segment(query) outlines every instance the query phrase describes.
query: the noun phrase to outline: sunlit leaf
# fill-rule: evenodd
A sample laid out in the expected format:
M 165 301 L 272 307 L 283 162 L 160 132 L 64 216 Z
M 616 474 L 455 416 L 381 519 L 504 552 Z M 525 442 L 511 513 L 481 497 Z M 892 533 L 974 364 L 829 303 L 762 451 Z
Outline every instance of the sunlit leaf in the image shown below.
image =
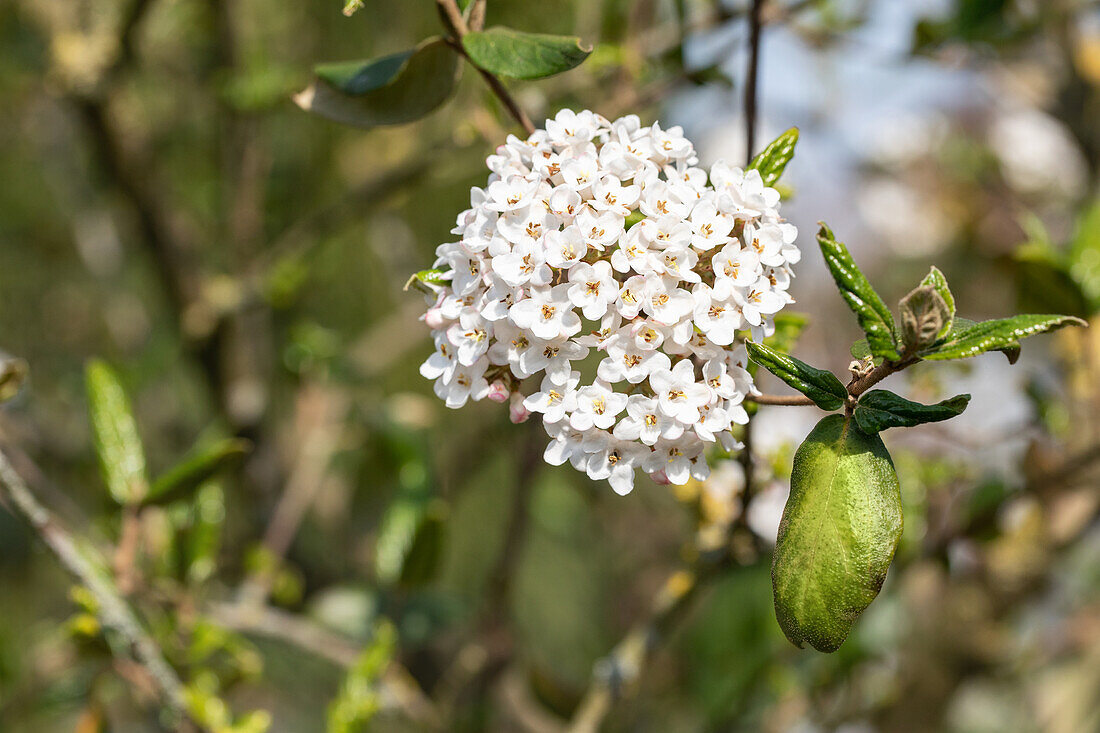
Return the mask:
M 854 412 L 854 418 L 860 430 L 867 434 L 874 434 L 886 429 L 896 427 L 912 427 L 920 424 L 945 420 L 961 414 L 967 406 L 970 399 L 970 394 L 959 395 L 932 405 L 926 405 L 905 399 L 887 390 L 873 390 L 862 395 Z
M 382 125 L 402 124 L 420 119 L 444 103 L 454 92 L 459 69 L 458 56 L 441 38 L 430 38 L 411 50 L 372 60 L 325 64 L 315 68 L 316 77 L 312 84 L 294 98 L 299 107 L 335 121 L 364 128 Z
M 795 146 L 799 137 L 799 129 L 794 126 L 783 133 L 752 159 L 747 168 L 758 170 L 766 186 L 772 186 L 778 181 L 789 162 L 793 158 Z
M 558 74 L 576 67 L 588 57 L 592 49 L 584 47 L 578 37 L 528 33 L 504 27 L 495 27 L 484 31 L 467 33 L 462 39 L 462 46 L 474 64 L 483 69 L 497 75 L 518 79 L 538 79 Z
M 112 498 L 120 504 L 133 505 L 142 501 L 148 489 L 144 451 L 128 399 L 114 371 L 104 362 L 94 359 L 86 367 L 86 385 L 95 447 L 105 482 Z
M 193 490 L 219 472 L 235 464 L 247 454 L 251 447 L 251 442 L 242 439 L 228 438 L 197 450 L 160 476 L 153 482 L 145 499 L 145 503 L 161 503 L 173 500 Z
M 893 360 L 900 358 L 896 341 L 894 320 L 890 310 L 856 265 L 845 245 L 835 240 L 833 233 L 826 225 L 822 224 L 817 236 L 818 242 L 829 270 L 846 303 L 855 314 L 866 335 L 871 351 L 875 356 Z
M 961 330 L 953 329 L 944 342 L 921 354 L 922 359 L 933 360 L 945 360 L 967 358 L 992 350 L 1005 351 L 1012 363 L 1020 350 L 1020 339 L 1072 325 L 1088 325 L 1082 320 L 1073 316 L 1029 314 L 981 322 Z
M 831 415 L 822 419 L 795 453 L 791 483 L 791 493 L 783 513 L 773 557 L 772 574 L 776 616 L 787 637 L 800 648 L 806 642 L 821 652 L 836 651 L 847 637 L 854 622 L 879 593 L 903 530 L 899 481 L 888 452 L 878 435 L 867 436 L 842 415 Z
M 749 357 L 754 361 L 812 400 L 822 409 L 832 411 L 840 408 L 847 397 L 847 390 L 837 377 L 830 372 L 815 368 L 795 358 L 764 345 L 753 342 L 746 342 Z
M 328 733 L 357 733 L 367 730 L 372 720 L 382 707 L 384 702 L 383 694 L 378 683 L 393 659 L 397 646 L 397 633 L 392 623 L 382 618 L 375 624 L 371 639 L 356 661 L 349 670 L 337 695 L 328 707 L 327 728 Z

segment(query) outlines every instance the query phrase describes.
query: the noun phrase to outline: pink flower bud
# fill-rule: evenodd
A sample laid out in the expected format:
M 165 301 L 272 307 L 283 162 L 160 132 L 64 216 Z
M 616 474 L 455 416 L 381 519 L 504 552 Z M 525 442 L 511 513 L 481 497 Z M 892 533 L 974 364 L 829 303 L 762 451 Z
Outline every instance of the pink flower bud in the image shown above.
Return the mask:
M 672 483 L 663 469 L 650 474 L 652 480 L 659 485 L 669 485 Z
M 501 382 L 493 382 L 489 387 L 486 395 L 488 399 L 494 402 L 501 403 L 508 401 L 510 394 L 510 390 Z
M 433 306 L 425 313 L 424 319 L 427 326 L 434 330 L 441 330 L 445 325 L 446 321 L 443 316 L 439 307 Z
M 509 415 L 511 422 L 517 424 L 525 422 L 529 419 L 531 412 L 523 405 L 524 397 L 520 392 L 516 392 L 511 395 L 509 409 Z

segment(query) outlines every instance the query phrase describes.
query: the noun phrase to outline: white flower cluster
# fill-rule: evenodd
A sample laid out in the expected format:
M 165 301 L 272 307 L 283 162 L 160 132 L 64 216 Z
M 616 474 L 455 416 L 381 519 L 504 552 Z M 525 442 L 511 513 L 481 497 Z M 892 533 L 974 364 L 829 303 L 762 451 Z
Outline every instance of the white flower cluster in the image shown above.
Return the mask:
M 512 137 L 486 160 L 491 173 L 487 187 L 471 189 L 471 208 L 460 214 L 453 232 L 460 240 L 437 247 L 435 298 L 424 318 L 433 331 L 436 350 L 420 368 L 449 407 L 458 408 L 469 399 L 510 400 L 514 422 L 539 411 L 551 440 L 544 459 L 555 466 L 568 462 L 594 479 L 607 479 L 620 495 L 631 491 L 636 467 L 660 481 L 681 484 L 708 474 L 704 445 L 718 441 L 730 451 L 737 446 L 729 429 L 748 420 L 741 401 L 753 387 L 736 336 L 747 329 L 759 340 L 774 331 L 773 316 L 789 302 L 790 266 L 800 260 L 795 228 L 778 216 L 779 192 L 764 185 L 758 172 L 716 163 L 709 172 L 698 167 L 693 145 L 678 128 L 644 127 L 634 115 L 611 122 L 593 112 L 564 110 L 525 140 Z M 602 359 L 581 365 L 593 348 Z M 580 368 L 593 366 L 595 374 L 583 378 Z

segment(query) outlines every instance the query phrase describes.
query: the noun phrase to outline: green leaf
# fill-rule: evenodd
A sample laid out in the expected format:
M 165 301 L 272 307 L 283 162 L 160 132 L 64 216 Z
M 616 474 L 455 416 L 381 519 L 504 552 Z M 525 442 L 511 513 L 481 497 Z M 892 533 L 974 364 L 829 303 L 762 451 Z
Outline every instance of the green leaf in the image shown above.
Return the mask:
M 746 342 L 746 348 L 751 359 L 771 372 L 788 384 L 811 399 L 822 409 L 829 411 L 840 409 L 847 398 L 847 390 L 837 377 L 830 372 L 815 368 L 788 355 L 775 350 L 763 344 L 752 342 Z
M 992 350 L 1004 351 L 1013 364 L 1019 353 L 1020 339 L 1072 325 L 1088 325 L 1082 320 L 1073 316 L 1028 314 L 1002 319 L 984 321 L 962 329 L 954 328 L 942 343 L 921 354 L 921 358 L 929 360 L 945 360 L 967 358 Z
M 868 343 L 874 356 L 894 360 L 900 357 L 897 347 L 894 320 L 890 310 L 856 265 L 845 245 L 836 241 L 831 230 L 822 222 L 817 238 L 827 266 L 845 301 L 856 316 L 867 337 Z
M 338 122 L 364 128 L 407 123 L 423 117 L 447 101 L 454 91 L 460 67 L 457 54 L 441 38 L 435 37 L 422 42 L 414 49 L 373 60 L 336 63 L 316 66 L 314 82 L 293 98 L 301 108 Z
M 421 586 L 433 580 L 439 569 L 444 546 L 445 536 L 446 505 L 440 500 L 434 500 L 428 507 L 420 521 L 401 568 L 399 584 L 405 587 Z
M 850 348 L 850 353 L 854 359 L 863 360 L 873 356 L 867 339 L 860 339 L 852 344 Z
M 748 166 L 749 170 L 755 169 L 759 171 L 766 186 L 772 186 L 778 181 L 794 154 L 794 149 L 799 137 L 799 131 L 798 127 L 792 127 L 783 133 L 752 159 Z
M 123 505 L 135 505 L 142 501 L 148 489 L 144 451 L 128 399 L 114 371 L 104 361 L 92 360 L 86 367 L 86 384 L 95 449 L 109 493 L 116 502 Z
M 462 39 L 462 45 L 469 57 L 475 65 L 493 74 L 518 79 L 538 79 L 558 74 L 576 67 L 588 57 L 592 49 L 584 47 L 578 37 L 528 33 L 504 27 L 495 27 L 484 31 L 467 33 Z
M 899 302 L 902 342 L 906 351 L 912 353 L 933 345 L 950 327 L 950 322 L 953 317 L 950 308 L 934 285 L 922 285 L 912 291 Z
M 945 277 L 941 271 L 933 265 L 929 273 L 919 284 L 923 287 L 933 287 L 942 299 L 947 309 L 948 314 L 942 328 L 937 334 L 937 338 L 941 337 L 949 331 L 956 311 L 956 306 L 954 297 L 949 288 Z
M 1091 206 L 1078 225 L 1078 229 L 1069 249 L 1068 258 L 1069 272 L 1076 281 L 1094 309 L 1100 309 L 1100 200 Z
M 385 694 L 379 683 L 386 670 L 390 665 L 397 651 L 398 633 L 392 623 L 384 618 L 375 623 L 370 641 L 350 669 L 336 696 L 328 706 L 326 730 L 330 733 L 355 733 L 371 729 L 370 724 L 375 715 L 383 708 Z
M 949 419 L 962 413 L 969 404 L 970 394 L 959 395 L 932 405 L 926 405 L 905 399 L 887 390 L 872 390 L 861 397 L 853 415 L 859 429 L 869 435 L 894 427 L 912 427 L 923 423 L 936 422 Z
M 435 295 L 441 285 L 447 281 L 447 271 L 437 268 L 424 270 L 414 273 L 406 282 L 403 289 L 406 291 L 411 287 L 422 291 L 430 295 Z
M 791 493 L 783 513 L 773 557 L 772 574 L 775 609 L 780 626 L 791 642 L 800 647 L 807 642 L 819 651 L 834 652 L 843 643 L 856 619 L 879 593 L 903 530 L 899 481 L 890 457 L 879 436 L 863 434 L 843 415 L 830 415 L 821 420 L 795 453 L 791 482 Z
M 195 489 L 219 472 L 235 464 L 251 450 L 251 442 L 237 438 L 227 438 L 201 449 L 195 451 L 156 479 L 151 486 L 143 502 L 148 504 L 172 501 Z

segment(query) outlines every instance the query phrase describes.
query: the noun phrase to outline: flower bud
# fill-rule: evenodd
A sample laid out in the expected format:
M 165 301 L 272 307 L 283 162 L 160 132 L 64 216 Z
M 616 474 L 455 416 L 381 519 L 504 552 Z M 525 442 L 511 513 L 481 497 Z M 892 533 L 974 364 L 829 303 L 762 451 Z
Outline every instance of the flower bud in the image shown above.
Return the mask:
M 529 419 L 531 413 L 524 404 L 524 396 L 518 391 L 511 394 L 509 409 L 509 416 L 512 423 L 517 424 L 525 422 Z
M 434 330 L 439 330 L 445 327 L 446 321 L 443 316 L 439 307 L 433 306 L 425 313 L 424 320 L 427 326 Z
M 486 396 L 490 400 L 494 402 L 501 403 L 508 401 L 510 394 L 510 389 L 501 382 L 497 381 L 490 384 Z
M 659 470 L 650 474 L 653 481 L 658 485 L 670 485 L 671 482 L 664 470 Z

